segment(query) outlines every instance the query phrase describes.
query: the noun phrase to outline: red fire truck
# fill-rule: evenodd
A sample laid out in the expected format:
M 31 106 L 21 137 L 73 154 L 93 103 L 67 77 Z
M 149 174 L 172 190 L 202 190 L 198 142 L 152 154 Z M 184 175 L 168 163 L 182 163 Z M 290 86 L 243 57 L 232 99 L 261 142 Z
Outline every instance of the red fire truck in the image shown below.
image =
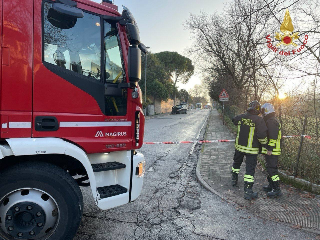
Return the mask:
M 83 209 L 83 198 L 79 186 L 89 186 L 96 205 L 103 210 L 129 203 L 137 198 L 142 188 L 145 161 L 143 155 L 134 151 L 142 146 L 145 120 L 142 110 L 142 96 L 138 83 L 141 73 L 141 52 L 146 52 L 146 47 L 140 42 L 139 31 L 134 18 L 126 7 L 121 15 L 111 1 L 105 0 L 100 4 L 87 0 L 0 0 L 1 17 L 0 22 L 1 27 L 0 110 L 0 239 L 38 239 L 67 240 L 73 238 L 80 223 Z

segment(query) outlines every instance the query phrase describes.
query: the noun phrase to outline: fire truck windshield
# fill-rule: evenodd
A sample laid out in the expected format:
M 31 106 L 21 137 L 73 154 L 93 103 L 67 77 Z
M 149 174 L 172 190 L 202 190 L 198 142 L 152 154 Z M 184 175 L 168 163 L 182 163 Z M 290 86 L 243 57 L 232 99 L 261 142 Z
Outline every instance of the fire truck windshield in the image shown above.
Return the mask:
M 80 74 L 101 81 L 101 36 L 100 17 L 86 12 L 84 12 L 84 17 L 76 20 L 76 24 L 72 27 L 68 29 L 63 29 L 55 26 L 50 23 L 48 13 L 52 6 L 50 2 L 44 2 L 44 61 L 56 65 L 60 67 Z M 60 19 L 63 21 L 66 19 Z
M 84 11 L 84 18 L 72 19 L 73 23 L 69 28 L 59 28 L 58 25 L 53 25 L 50 13 L 52 10 L 52 3 L 45 1 L 44 6 L 44 61 L 60 67 L 80 74 L 87 77 L 95 79 L 102 82 L 115 83 L 123 82 L 123 70 L 122 65 L 121 50 L 119 46 L 118 35 L 117 24 L 102 20 L 102 16 L 98 16 Z M 101 44 L 101 31 L 103 31 L 105 41 Z M 61 19 L 54 19 L 58 22 L 66 21 L 66 18 L 61 17 Z M 101 59 L 101 49 L 104 49 L 104 57 Z M 102 74 L 101 68 L 104 68 L 104 74 Z M 64 15 L 56 15 L 58 18 Z

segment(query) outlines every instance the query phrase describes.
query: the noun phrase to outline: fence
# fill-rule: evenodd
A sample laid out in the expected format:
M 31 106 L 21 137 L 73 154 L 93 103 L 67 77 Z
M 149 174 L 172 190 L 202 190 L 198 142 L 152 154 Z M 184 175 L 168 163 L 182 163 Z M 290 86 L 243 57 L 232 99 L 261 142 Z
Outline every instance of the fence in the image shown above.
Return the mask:
M 291 116 L 285 115 L 281 117 L 283 133 L 293 135 L 307 135 L 311 136 L 310 138 L 298 137 L 299 138 L 283 139 L 282 142 L 282 153 L 280 157 L 279 164 L 281 169 L 285 171 L 290 175 L 301 178 L 316 184 L 320 184 L 319 171 L 320 173 L 320 147 L 319 138 L 317 135 L 317 130 L 318 126 L 315 123 L 315 119 L 306 115 L 302 116 Z

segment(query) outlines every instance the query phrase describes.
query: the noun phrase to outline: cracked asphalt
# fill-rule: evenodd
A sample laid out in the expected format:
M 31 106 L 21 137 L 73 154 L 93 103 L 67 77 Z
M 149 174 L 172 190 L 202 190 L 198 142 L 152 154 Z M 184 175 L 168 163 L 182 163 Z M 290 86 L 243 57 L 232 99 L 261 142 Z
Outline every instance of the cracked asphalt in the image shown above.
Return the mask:
M 241 209 L 236 205 L 227 203 L 217 196 L 205 189 L 196 179 L 196 168 L 199 154 L 202 146 L 197 144 L 191 154 L 192 144 L 182 144 L 178 145 L 144 145 L 140 151 L 144 154 L 147 162 L 147 170 L 144 180 L 144 187 L 141 195 L 135 202 L 113 209 L 102 211 L 95 206 L 88 188 L 82 188 L 85 202 L 83 218 L 75 240 L 138 239 L 191 239 L 273 239 L 320 239 L 317 235 L 293 228 L 285 224 L 266 220 L 256 217 L 245 210 Z M 163 115 L 146 121 L 145 141 L 172 141 L 195 140 L 209 113 L 208 110 L 194 110 L 185 115 Z M 200 135 L 201 139 L 204 131 Z

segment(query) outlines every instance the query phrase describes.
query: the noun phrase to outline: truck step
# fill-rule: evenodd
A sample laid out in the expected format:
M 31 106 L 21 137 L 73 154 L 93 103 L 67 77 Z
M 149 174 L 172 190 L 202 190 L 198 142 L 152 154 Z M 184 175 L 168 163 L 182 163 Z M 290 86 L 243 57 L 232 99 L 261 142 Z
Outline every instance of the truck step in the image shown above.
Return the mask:
M 112 186 L 98 187 L 97 189 L 99 193 L 101 198 L 106 198 L 122 194 L 127 192 L 127 189 L 125 187 L 118 185 L 110 185 Z
M 106 171 L 113 170 L 121 169 L 126 167 L 126 165 L 122 163 L 116 162 L 108 162 L 106 163 L 92 164 L 93 171 L 96 172 Z

